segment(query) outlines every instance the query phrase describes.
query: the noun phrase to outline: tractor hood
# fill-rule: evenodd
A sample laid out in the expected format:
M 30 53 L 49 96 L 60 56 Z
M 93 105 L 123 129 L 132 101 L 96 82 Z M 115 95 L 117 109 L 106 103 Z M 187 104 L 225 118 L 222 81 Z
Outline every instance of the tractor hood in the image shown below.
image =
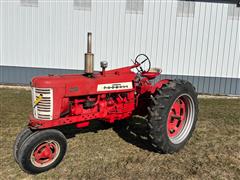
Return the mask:
M 73 74 L 69 75 L 65 74 L 67 75 L 55 75 L 41 76 L 33 77 L 32 80 L 32 85 L 33 87 L 44 88 L 51 88 L 62 87 L 66 87 L 66 85 L 72 82 L 76 82 L 76 80 L 79 84 L 82 80 L 83 82 L 85 78 L 88 79 L 82 75 L 78 74 Z
M 65 95 L 68 96 L 77 96 L 95 94 L 102 92 L 100 93 L 105 93 L 118 92 L 132 90 L 133 88 L 133 79 L 134 81 L 136 74 L 130 71 L 117 71 L 122 69 L 117 69 L 115 70 L 106 71 L 105 75 L 100 74 L 102 73 L 96 73 L 92 75 L 94 76 L 90 78 L 80 74 L 62 75 L 54 75 L 42 76 L 34 77 L 32 80 L 32 87 L 43 88 L 65 88 Z

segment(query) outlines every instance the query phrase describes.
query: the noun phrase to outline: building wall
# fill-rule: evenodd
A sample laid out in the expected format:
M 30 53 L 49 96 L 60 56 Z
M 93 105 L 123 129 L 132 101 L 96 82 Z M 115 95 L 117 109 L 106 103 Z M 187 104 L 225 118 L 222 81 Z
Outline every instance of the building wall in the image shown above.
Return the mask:
M 82 70 L 84 66 L 84 54 L 86 50 L 86 38 L 87 32 L 93 32 L 93 51 L 95 55 L 95 69 L 100 70 L 100 60 L 108 60 L 110 69 L 131 64 L 131 60 L 139 53 L 145 53 L 151 58 L 153 67 L 162 67 L 164 77 L 183 78 L 191 81 L 197 88 L 198 92 L 218 94 L 240 94 L 240 65 L 239 8 L 232 4 L 196 2 L 185 2 L 174 0 L 140 0 L 135 4 L 127 0 L 120 0 L 84 1 L 88 3 L 80 3 L 83 1 L 52 1 L 34 0 L 34 5 L 18 0 L 13 1 L 1 1 L 0 6 L 0 34 L 1 40 L 0 49 L 1 83 L 28 83 L 33 75 L 56 72 L 60 69 L 60 73 L 77 72 L 74 70 Z

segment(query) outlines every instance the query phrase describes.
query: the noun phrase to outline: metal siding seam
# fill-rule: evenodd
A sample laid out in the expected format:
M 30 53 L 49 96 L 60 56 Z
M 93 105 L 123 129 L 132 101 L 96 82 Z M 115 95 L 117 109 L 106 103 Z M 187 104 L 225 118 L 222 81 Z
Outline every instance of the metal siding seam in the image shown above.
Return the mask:
M 107 5 L 107 10 L 106 8 L 107 14 L 106 22 L 107 20 L 106 25 L 107 29 L 106 32 L 107 38 L 105 42 L 106 42 L 106 53 L 104 59 L 109 55 L 107 55 L 108 53 L 108 43 L 109 39 L 108 32 L 109 27 L 108 29 L 109 25 L 109 1 L 110 0 L 106 1 Z M 111 67 L 113 63 L 112 64 L 113 59 L 111 57 Z
M 130 42 L 131 38 L 131 23 L 132 13 L 127 13 L 125 8 L 126 17 L 125 26 L 126 30 L 125 28 L 124 39 L 124 47 L 123 49 L 124 53 L 124 57 L 120 66 L 122 66 L 128 62 L 127 60 L 129 55 Z M 127 5 L 126 6 L 127 8 Z
M 69 51 L 68 47 L 70 47 L 69 44 L 69 38 L 70 40 L 69 35 L 69 29 L 70 25 L 68 23 L 70 22 L 69 13 L 70 15 L 69 10 L 69 2 L 66 2 L 66 9 L 67 13 L 66 11 L 67 15 L 66 14 L 67 21 L 67 25 L 66 23 L 67 27 L 67 32 L 66 33 L 67 39 L 66 37 L 65 48 L 66 52 L 65 55 L 65 59 L 64 57 L 65 60 L 68 59 L 69 55 Z M 65 65 L 65 62 L 64 63 Z
M 138 18 L 138 16 L 133 16 L 132 31 L 132 36 L 131 34 L 132 38 L 132 42 L 131 40 L 132 44 L 131 48 L 132 50 L 130 54 L 129 53 L 129 58 L 132 58 L 136 56 L 136 54 L 137 54 L 135 49 L 136 45 L 136 33 Z M 143 6 L 144 8 L 144 5 Z M 129 59 L 128 60 L 129 62 Z
M 71 13 L 71 17 L 70 17 L 72 22 L 71 25 L 71 34 L 70 32 L 71 40 L 71 47 L 74 47 L 74 37 L 73 39 L 74 35 L 73 36 L 74 32 L 73 34 L 74 30 L 74 12 Z M 71 58 L 73 61 L 74 57 L 74 48 L 71 48 L 70 52 L 71 50 Z M 75 66 L 77 66 L 77 64 L 78 63 L 74 62 Z
M 165 41 L 165 37 L 164 34 L 165 36 L 166 22 L 166 16 L 167 10 L 165 9 L 167 9 L 165 6 L 164 10 L 165 8 L 164 15 L 164 25 L 161 27 L 164 27 L 163 32 L 163 40 L 162 45 L 161 56 L 160 60 L 161 58 L 161 64 L 163 67 L 163 62 L 162 64 L 163 60 L 164 48 Z M 166 5 L 167 7 L 167 2 Z
M 185 41 L 184 51 L 183 60 L 184 63 L 182 65 L 182 79 L 183 77 L 184 69 L 186 68 L 184 68 L 187 64 L 185 59 L 186 51 L 187 41 L 188 37 L 187 39 L 188 35 L 188 30 L 189 22 L 189 18 L 194 18 L 195 12 L 195 2 L 193 2 L 194 4 L 194 12 L 193 17 L 187 17 L 187 24 L 186 28 Z M 189 7 L 188 12 L 189 12 L 191 6 L 189 4 L 189 6 L 188 9 Z
M 173 40 L 174 38 L 173 47 L 173 51 L 174 53 L 175 54 L 175 47 L 176 43 L 176 39 L 177 25 L 178 17 L 177 17 L 175 19 L 175 27 L 174 36 Z M 174 62 L 175 58 L 174 60 L 175 55 L 172 55 L 174 56 L 173 57 L 171 67 L 171 71 L 169 72 L 173 73 L 174 66 Z M 176 17 L 177 15 L 177 13 L 176 11 Z
M 97 34 L 97 21 L 96 23 L 97 16 L 98 6 L 97 8 L 97 3 L 95 0 L 95 8 L 96 6 L 95 12 L 95 16 L 94 21 L 95 27 L 94 31 L 95 29 L 95 44 L 97 47 L 97 39 L 98 41 Z M 97 48 L 96 51 L 94 52 L 97 52 Z
M 212 73 L 212 66 L 213 54 L 215 45 L 216 33 L 217 18 L 218 8 L 219 8 L 219 4 L 217 2 L 217 5 L 215 17 L 214 33 L 213 46 L 213 48 L 210 60 L 211 60 L 210 67 L 210 76 Z M 214 86 L 215 85 L 211 83 L 211 85 L 209 80 L 208 87 L 208 92 L 210 92 L 210 86 Z
M 240 24 L 240 20 L 238 20 L 238 24 L 237 28 L 238 26 L 237 31 L 238 33 L 237 34 L 238 38 L 237 38 L 239 41 L 237 41 L 236 40 L 236 44 L 238 42 L 239 49 L 238 53 L 238 57 L 239 59 L 237 59 L 238 61 L 238 78 L 237 76 L 238 80 L 236 88 L 236 92 L 235 90 L 236 93 L 234 94 L 240 94 L 240 44 L 239 42 L 240 42 L 240 34 L 239 35 L 240 30 L 239 32 Z M 236 51 L 235 52 L 236 54 Z
M 121 33 L 116 33 L 118 34 L 117 37 L 117 43 L 116 41 L 117 45 L 116 49 L 117 47 L 116 55 L 116 59 L 117 61 L 116 66 L 118 66 L 118 59 L 119 45 L 120 41 L 119 40 L 119 34 Z M 120 23 L 121 15 L 120 17 L 121 8 L 119 9 L 118 20 L 118 24 L 120 27 Z M 125 13 L 124 14 L 125 16 Z
M 142 38 L 142 27 L 143 21 L 144 11 L 141 17 L 141 21 L 140 30 L 140 46 L 139 50 L 141 53 L 141 46 L 142 42 L 141 44 Z M 144 3 L 145 3 L 145 2 L 144 1 Z M 145 5 L 144 4 L 144 6 L 145 6 Z
M 151 35 L 152 35 L 151 40 L 150 54 L 153 58 L 152 54 L 153 50 L 152 52 L 153 40 L 154 34 L 153 36 L 154 32 L 154 28 L 155 22 L 154 24 L 155 19 L 155 15 L 156 3 L 155 5 L 156 1 L 157 0 L 154 0 L 154 4 L 153 7 L 154 5 L 153 14 L 153 18 L 152 23 L 153 21 L 152 25 L 153 24 Z
M 91 4 L 90 16 L 89 20 L 90 18 L 89 22 L 90 26 L 89 24 L 90 28 L 89 31 L 93 32 L 91 31 L 93 31 L 92 26 L 92 0 L 90 0 Z
M 208 36 L 207 41 L 207 47 L 206 54 L 206 58 L 208 61 L 207 57 L 208 57 L 209 43 L 209 38 L 211 25 L 212 15 L 212 2 L 211 4 L 210 8 L 211 6 L 210 11 L 210 18 L 208 31 L 208 35 L 206 36 Z M 204 68 L 204 76 L 206 76 L 207 63 L 206 61 Z M 203 86 L 204 91 L 205 89 L 205 79 L 204 77 Z M 211 62 L 211 59 L 210 60 Z
M 50 52 L 49 55 L 51 57 L 48 57 L 44 60 L 46 61 L 48 59 L 52 59 L 53 55 L 52 57 L 52 50 L 53 52 L 52 47 L 53 47 L 52 43 L 53 41 L 52 32 L 51 28 L 52 30 L 52 17 L 53 19 L 52 14 L 53 13 L 49 12 L 50 16 L 49 14 L 49 29 L 48 31 L 50 35 L 49 36 L 50 41 L 49 42 L 49 47 L 50 51 L 48 50 Z M 53 65 L 51 64 L 55 65 L 56 63 L 56 58 L 53 58 L 53 62 L 50 64 Z M 52 11 L 53 11 L 52 4 L 51 2 L 48 2 Z M 54 13 L 56 17 L 56 8 L 54 8 Z M 57 43 L 53 44 L 56 45 L 56 44 Z M 59 50 L 58 53 L 59 55 Z M 60 60 L 61 62 L 61 59 Z
M 141 20 L 141 26 L 140 30 L 141 28 L 140 37 L 140 52 L 142 52 L 142 42 L 141 44 L 142 40 L 142 36 L 143 28 L 143 24 L 144 12 L 143 12 Z M 143 6 L 146 6 L 145 1 L 144 3 L 145 5 Z
M 200 61 L 200 67 L 198 67 L 199 71 L 198 69 L 198 74 L 200 77 L 201 65 L 203 53 L 203 47 L 204 37 L 204 33 L 202 34 L 201 47 L 201 52 L 200 50 L 201 53 L 199 61 Z M 207 5 L 205 3 L 204 6 L 205 7 L 204 10 L 204 18 L 203 23 L 204 21 L 203 26 L 203 33 L 205 29 L 205 27 L 206 21 L 205 23 L 206 17 L 206 9 Z M 199 80 L 197 84 L 197 89 L 200 89 L 200 85 L 202 85 Z M 204 89 L 200 90 L 203 91 L 203 90 Z
M 112 19 L 113 21 L 111 25 L 113 26 L 112 33 L 112 37 L 111 48 L 114 47 L 114 35 L 113 37 L 114 33 L 114 29 L 115 31 L 114 25 L 115 13 L 114 13 L 113 17 L 114 16 Z M 111 56 L 112 62 L 114 60 L 113 55 L 113 48 L 111 51 Z M 115 5 L 115 1 L 113 1 L 114 5 L 113 6 L 113 12 L 115 12 Z
M 135 31 L 134 35 L 135 33 L 134 40 L 133 46 L 134 44 L 133 52 L 135 56 L 136 54 L 136 48 L 135 50 L 136 46 L 136 40 L 137 32 L 136 34 L 137 28 L 138 17 L 136 15 L 135 18 L 135 28 L 134 33 Z M 144 11 L 144 0 L 143 2 L 143 11 Z M 143 15 L 142 14 L 142 16 L 143 16 Z M 143 12 L 143 13 L 144 13 L 144 12 Z
M 154 26 L 154 22 L 152 20 L 151 22 L 151 17 L 153 20 L 153 15 L 155 15 L 151 13 L 154 13 L 151 11 L 155 9 L 154 5 L 155 6 L 155 2 L 154 0 L 154 4 L 153 3 L 152 5 L 153 1 L 150 1 L 148 7 L 148 11 L 147 26 L 147 32 L 146 30 L 147 34 L 146 32 L 147 36 L 146 34 L 145 52 L 151 60 L 152 54 L 150 52 L 151 45 L 149 44 L 151 44 L 150 39 L 151 41 L 151 36 L 153 36 L 151 29 L 152 27 L 152 30 Z M 146 68 L 146 64 L 144 64 L 144 68 Z
M 194 71 L 194 75 L 196 71 L 196 70 L 197 52 L 198 49 L 197 46 L 199 38 L 198 34 L 199 35 L 200 18 L 201 10 L 202 3 L 199 3 L 199 8 L 198 19 L 197 23 L 198 21 L 197 28 L 197 32 L 196 45 L 195 54 L 194 61 L 194 65 L 193 67 Z M 193 80 L 193 84 L 195 84 L 195 77 Z M 195 86 L 197 90 L 199 88 Z
M 145 38 L 145 42 L 147 42 L 148 41 L 148 30 L 149 28 L 148 28 L 148 22 L 149 22 L 149 10 L 150 8 L 149 7 L 150 7 L 150 4 L 152 2 L 148 1 L 148 10 L 147 10 L 147 23 L 146 26 L 147 26 L 147 29 L 146 29 L 146 38 Z M 147 51 L 146 45 L 145 45 L 145 50 L 144 51 L 145 54 Z M 146 44 L 146 43 L 145 44 Z
M 162 6 L 161 1 L 158 3 L 160 3 L 159 6 L 158 22 L 157 25 L 158 29 L 157 33 L 158 31 L 157 36 L 157 42 L 156 53 L 155 56 L 157 61 L 158 57 L 157 59 L 158 55 L 157 53 L 158 53 L 159 44 L 158 40 L 159 42 L 159 31 L 160 25 L 159 27 L 160 21 L 161 8 Z M 156 67 L 157 63 L 155 60 L 155 65 Z
M 229 65 L 229 61 L 231 49 L 232 38 L 233 30 L 233 21 L 232 19 L 231 30 L 230 37 L 230 41 L 228 51 L 228 57 L 227 61 L 228 63 L 227 64 Z M 224 93 L 226 93 L 227 89 L 226 91 L 227 85 L 227 84 L 226 82 L 224 88 Z M 226 79 L 228 77 L 228 73 L 229 67 L 227 67 L 226 75 Z M 229 93 L 230 91 L 230 87 L 228 91 Z M 231 84 L 230 85 L 231 87 Z
M 126 10 L 123 12 L 125 12 L 124 15 L 124 19 L 123 24 L 124 26 L 123 31 L 124 29 L 123 34 L 123 39 L 122 48 L 123 54 L 122 52 L 123 56 L 124 57 L 121 57 L 122 60 L 125 56 L 124 49 L 125 37 L 126 25 L 125 27 L 126 21 Z M 126 2 L 125 1 L 125 3 L 126 3 Z
M 240 61 L 239 59 L 234 59 L 236 58 L 237 44 L 239 41 L 238 42 L 239 28 L 239 20 L 238 20 L 236 32 L 236 35 L 234 39 L 235 39 L 234 55 L 233 57 L 234 63 L 236 60 L 238 64 L 237 67 L 239 67 L 238 70 L 240 70 Z M 231 85 L 230 92 L 233 92 L 232 89 L 233 91 L 232 86 L 234 85 L 231 80 Z M 232 70 L 232 76 L 230 77 L 233 77 L 234 67 L 235 67 L 233 63 Z M 237 87 L 236 85 L 235 92 Z M 240 78 L 239 76 L 238 78 Z M 240 49 L 239 50 L 240 52 Z
M 219 43 L 221 39 L 222 32 L 222 28 L 220 28 L 220 31 L 218 43 L 217 58 L 217 60 L 215 68 L 215 76 L 216 77 L 217 73 L 217 68 L 219 55 L 220 49 L 220 43 Z M 217 85 L 216 83 L 218 82 L 217 79 L 215 78 L 214 85 L 214 87 L 213 92 L 216 93 L 216 89 Z M 223 5 L 221 5 L 222 7 L 221 11 L 222 13 L 220 23 L 221 21 L 220 27 L 222 27 L 222 21 L 223 23 L 222 19 L 223 21 Z
M 19 39 L 17 43 L 18 45 L 16 52 L 15 50 L 15 55 L 13 52 L 13 56 L 9 58 L 9 56 L 4 58 L 8 59 L 6 60 L 12 61 L 13 64 L 17 64 L 16 59 L 19 54 L 20 56 L 19 50 L 22 54 L 23 51 L 23 46 L 20 46 L 20 42 Z M 22 25 L 22 18 L 21 18 L 23 13 L 22 12 L 22 7 L 20 7 L 19 15 L 18 16 L 18 20 L 20 21 L 16 22 L 13 22 L 13 26 L 18 25 L 19 25 L 19 28 L 21 23 Z M 17 33 L 18 37 L 22 39 L 23 39 L 22 32 L 22 26 Z M 9 12 L 7 12 L 7 27 L 9 28 L 9 20 L 8 18 Z M 7 11 L 9 11 L 10 5 L 11 4 L 7 4 Z M 17 12 L 15 10 L 13 13 L 13 16 L 16 16 Z M 10 34 L 14 34 L 10 31 L 10 29 L 7 29 L 7 32 L 12 33 Z M 10 41 L 9 39 L 8 44 L 9 42 L 8 47 L 9 49 L 10 47 L 9 48 Z M 7 48 L 6 51 L 8 51 L 8 54 L 6 55 L 9 55 L 9 51 Z M 25 59 L 24 56 L 24 54 L 20 55 Z M 5 31 L 6 35 L 7 36 L 8 36 L 6 32 Z M 13 27 L 14 29 L 17 27 Z M 14 35 L 13 36 L 14 38 Z
M 195 22 L 196 15 L 195 17 L 196 11 L 196 2 L 195 4 L 194 17 L 193 18 L 192 25 L 191 36 L 190 47 L 189 60 L 188 59 L 189 64 L 186 66 L 188 67 L 187 70 L 187 75 L 189 75 L 190 64 L 192 54 L 192 50 L 193 36 L 194 25 L 196 21 Z M 187 80 L 190 80 L 188 78 L 187 76 Z
M 125 8 L 126 17 L 125 26 L 124 41 L 124 46 L 123 50 L 124 54 L 124 57 L 121 62 L 120 66 L 123 66 L 123 64 L 126 64 L 128 58 L 129 52 L 129 46 L 131 35 L 130 36 L 131 30 L 131 19 L 132 13 L 128 13 L 126 12 L 127 10 L 126 11 L 127 4 Z
M 149 9 L 148 18 L 147 23 L 148 21 L 148 26 L 146 27 L 148 27 L 147 31 L 146 35 L 147 33 L 147 40 L 145 44 L 146 44 L 146 53 L 151 60 L 155 61 L 152 55 L 152 43 L 155 41 L 152 41 L 153 37 L 154 29 L 154 25 L 155 27 L 154 23 L 155 15 L 154 17 L 156 7 L 155 6 L 155 0 L 152 0 L 149 4 Z M 144 64 L 144 67 L 146 67 L 146 64 Z
M 180 55 L 180 50 L 182 38 L 182 33 L 183 19 L 183 15 L 184 11 L 182 11 L 182 16 L 180 17 L 181 19 L 180 34 L 180 38 L 178 48 L 178 53 L 177 57 L 178 55 L 177 59 L 178 63 L 177 61 L 177 68 L 176 66 L 177 70 L 177 73 L 175 74 L 179 75 L 179 69 Z M 184 8 L 185 3 L 183 1 L 183 10 Z M 189 18 L 188 16 L 187 18 Z
M 102 6 L 101 11 L 101 20 L 100 27 L 101 31 L 100 42 L 100 59 L 102 59 L 102 46 L 103 48 L 102 43 L 103 29 L 103 25 L 102 27 L 103 21 L 103 5 L 105 0 L 102 0 L 101 4 L 102 4 L 101 8 Z
M 132 15 L 134 13 L 131 13 L 127 15 L 131 17 L 129 17 L 130 22 L 129 29 L 129 35 L 130 37 L 128 39 L 128 45 L 127 52 L 127 56 L 129 56 L 130 52 L 130 45 L 131 39 L 131 35 L 132 27 L 131 29 Z M 125 11 L 125 13 L 126 13 L 126 12 Z M 128 58 L 127 57 L 127 59 L 128 59 Z
M 234 62 L 237 62 L 238 65 L 236 66 L 239 67 L 238 71 L 239 70 L 240 71 L 240 59 L 237 59 L 236 56 L 236 52 L 239 52 L 238 54 L 240 54 L 240 50 L 239 48 L 239 51 L 237 51 L 237 45 L 240 41 L 239 37 L 238 39 L 239 33 L 239 24 L 240 26 L 239 21 L 239 20 L 238 18 L 236 25 L 237 23 L 236 31 L 236 35 L 234 39 L 235 40 L 235 44 L 233 58 L 233 65 L 232 70 L 231 77 L 233 77 L 234 71 L 234 67 L 237 67 L 235 66 L 234 66 Z M 240 72 L 237 74 L 237 78 L 240 78 Z
M 169 59 L 169 51 L 170 39 L 170 35 L 172 22 L 170 22 L 170 24 L 168 36 L 168 41 L 169 39 L 168 43 L 167 52 L 166 59 L 167 61 L 166 66 L 166 70 L 168 70 L 169 61 L 168 57 Z M 171 6 L 170 15 L 171 13 L 170 17 L 170 21 L 172 21 L 172 16 L 173 12 L 172 14 L 173 8 L 173 1 L 175 0 L 172 0 L 171 2 Z
M 220 74 L 222 75 L 223 68 L 223 64 L 225 63 L 223 63 L 225 55 L 226 47 L 227 32 L 228 28 L 227 30 L 228 25 L 228 21 L 229 22 L 227 18 L 226 21 L 225 31 L 224 40 L 224 44 L 223 42 L 224 46 L 223 53 L 223 58 L 221 67 L 221 71 Z M 221 93 L 222 89 L 222 80 L 220 80 L 219 93 Z M 224 87 L 223 88 L 224 90 Z

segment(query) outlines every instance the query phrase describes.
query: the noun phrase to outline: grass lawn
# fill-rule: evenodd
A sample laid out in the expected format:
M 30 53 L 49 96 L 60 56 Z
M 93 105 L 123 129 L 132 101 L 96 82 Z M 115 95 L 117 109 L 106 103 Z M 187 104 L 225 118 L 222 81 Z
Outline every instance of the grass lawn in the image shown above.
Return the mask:
M 31 95 L 29 91 L 18 89 L 0 89 L 0 116 L 1 121 L 0 128 L 0 160 L 1 164 L 0 175 L 0 179 L 36 179 L 118 179 L 222 179 L 240 179 L 240 99 L 199 99 L 199 105 L 200 107 L 199 118 L 196 130 L 189 142 L 180 152 L 170 155 L 159 154 L 152 151 L 148 147 L 146 142 L 136 136 L 142 127 L 136 125 L 134 129 L 135 133 L 128 132 L 124 126 L 115 126 L 112 128 L 104 128 L 95 123 L 92 126 L 81 131 L 73 138 L 68 139 L 68 149 L 65 158 L 56 168 L 44 173 L 33 176 L 23 172 L 13 158 L 12 151 L 13 144 L 16 136 L 27 123 L 27 118 L 30 111 L 31 113 Z

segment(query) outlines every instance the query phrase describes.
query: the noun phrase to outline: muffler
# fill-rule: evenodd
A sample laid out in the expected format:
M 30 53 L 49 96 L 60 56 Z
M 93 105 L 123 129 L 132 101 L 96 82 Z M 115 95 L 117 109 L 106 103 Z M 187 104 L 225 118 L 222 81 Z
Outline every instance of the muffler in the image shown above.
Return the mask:
M 85 53 L 85 73 L 87 76 L 91 76 L 93 74 L 94 70 L 94 54 L 92 52 L 92 33 L 88 32 L 87 41 L 87 53 Z

